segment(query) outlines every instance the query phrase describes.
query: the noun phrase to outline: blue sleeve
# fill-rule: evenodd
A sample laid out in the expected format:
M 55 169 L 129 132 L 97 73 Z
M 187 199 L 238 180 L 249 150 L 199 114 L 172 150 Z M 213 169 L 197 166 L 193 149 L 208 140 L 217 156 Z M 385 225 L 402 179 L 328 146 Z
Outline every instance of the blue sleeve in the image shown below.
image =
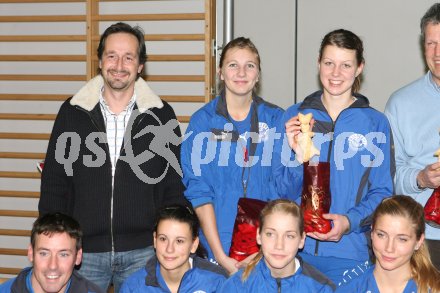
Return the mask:
M 207 129 L 203 127 L 206 123 L 207 117 L 199 117 L 201 116 L 200 112 L 196 112 L 191 118 L 190 122 L 186 131 L 181 150 L 181 158 L 183 173 L 183 183 L 186 187 L 185 194 L 186 198 L 191 202 L 194 208 L 214 201 L 214 193 L 211 186 L 208 181 L 210 175 L 208 165 L 215 153 L 208 151 L 213 149 L 209 147 L 210 141 L 210 133 Z
M 295 158 L 295 154 L 289 146 L 285 132 L 285 124 L 289 119 L 297 114 L 291 107 L 286 111 L 278 122 L 276 128 L 276 137 L 274 145 L 274 150 L 272 158 L 272 171 L 277 192 L 281 198 L 287 198 L 291 200 L 295 200 L 299 198 L 301 194 L 303 178 L 303 170 L 302 166 Z
M 395 170 L 392 136 L 389 124 L 386 118 L 381 115 L 378 120 L 378 128 L 375 132 L 371 132 L 368 139 L 370 146 L 370 151 L 374 157 L 372 161 L 367 155 L 362 159 L 365 165 L 370 164 L 366 172 L 370 172 L 368 177 L 366 185 L 368 189 L 365 195 L 356 206 L 348 210 L 346 215 L 350 222 L 350 232 L 355 232 L 360 233 L 364 232 L 370 228 L 370 223 L 367 221 L 376 208 L 383 199 L 392 195 L 394 191 L 393 179 Z
M 223 285 L 225 283 L 226 279 L 224 276 L 219 275 L 215 280 L 213 280 L 212 284 L 213 284 L 211 293 L 212 291 L 213 293 L 217 292 L 221 292 L 220 289 Z
M 7 280 L 7 281 L 0 285 L 0 293 L 9 293 L 11 292 L 11 288 L 13 283 L 15 280 L 15 278 L 14 278 Z
M 374 265 L 366 271 L 361 275 L 355 278 L 348 283 L 342 285 L 338 287 L 335 291 L 336 293 L 357 292 L 371 292 L 373 293 L 378 292 L 376 288 L 376 282 L 373 273 L 374 269 Z
M 145 284 L 145 279 L 147 275 L 145 268 L 143 268 L 139 270 L 130 275 L 123 283 L 121 287 L 119 292 L 122 293 L 129 293 L 136 292 L 147 291 L 147 287 Z
M 226 280 L 223 284 L 218 291 L 218 292 L 223 293 L 231 293 L 235 292 L 239 293 L 243 292 L 243 289 L 241 285 L 240 287 L 238 282 L 242 283 L 241 282 L 241 276 L 240 271 L 239 271 Z
M 356 289 L 358 289 L 355 281 L 351 281 L 351 282 L 345 285 L 343 285 L 337 288 L 334 292 L 337 293 L 357 292 L 361 292 Z
M 334 291 L 329 285 L 325 285 L 317 292 L 322 293 L 333 293 Z M 348 290 L 347 292 L 349 292 Z
M 129 286 L 128 282 L 127 284 L 127 279 L 122 285 L 119 292 L 122 293 L 127 293 L 131 292 Z

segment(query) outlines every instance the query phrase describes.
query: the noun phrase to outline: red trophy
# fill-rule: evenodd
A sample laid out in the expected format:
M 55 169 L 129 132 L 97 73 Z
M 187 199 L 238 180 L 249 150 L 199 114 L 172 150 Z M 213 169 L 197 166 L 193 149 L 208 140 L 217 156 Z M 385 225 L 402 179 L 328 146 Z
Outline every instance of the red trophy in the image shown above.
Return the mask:
M 322 215 L 330 212 L 329 211 L 331 202 L 330 183 L 330 163 L 326 162 L 320 162 L 316 165 L 312 165 L 305 161 L 304 166 L 304 171 L 303 188 L 301 198 L 301 207 L 303 211 L 305 232 L 311 232 L 328 233 L 332 228 L 329 220 L 325 219 Z
M 234 226 L 233 233 L 229 255 L 230 257 L 240 261 L 253 254 L 259 252 L 259 247 L 256 241 L 256 237 L 259 225 L 259 216 L 261 211 L 267 202 L 256 199 L 243 197 L 238 200 L 238 208 Z
M 317 164 L 309 164 L 309 160 L 314 156 L 320 154 L 319 150 L 314 146 L 312 139 L 314 135 L 310 128 L 310 124 L 312 117 L 312 112 L 305 115 L 299 112 L 298 119 L 300 122 L 301 133 L 297 137 L 298 151 L 296 155 L 296 159 L 303 164 L 304 170 L 302 195 L 301 196 L 301 206 L 304 216 L 304 224 L 306 232 L 311 232 L 328 233 L 331 229 L 331 222 L 323 217 L 322 215 L 329 212 L 331 200 L 330 187 L 330 164 L 327 162 L 320 162 Z
M 426 223 L 435 228 L 440 228 L 440 187 L 437 187 L 433 192 L 432 194 L 426 203 L 424 209 Z M 437 156 L 438 156 L 438 160 L 440 163 L 440 149 L 439 149 L 433 154 Z

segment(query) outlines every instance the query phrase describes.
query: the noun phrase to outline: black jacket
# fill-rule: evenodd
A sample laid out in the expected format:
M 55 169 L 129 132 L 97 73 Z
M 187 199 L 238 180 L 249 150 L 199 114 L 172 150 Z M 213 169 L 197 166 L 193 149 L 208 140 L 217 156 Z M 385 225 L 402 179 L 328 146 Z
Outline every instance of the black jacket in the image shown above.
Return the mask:
M 124 141 L 116 167 L 113 187 L 109 150 L 106 140 L 106 128 L 99 104 L 100 91 L 103 84 L 102 76 L 98 76 L 91 80 L 74 96 L 63 103 L 57 116 L 49 143 L 42 175 L 41 194 L 39 205 L 39 213 L 64 212 L 78 220 L 83 230 L 83 252 L 103 252 L 114 251 L 119 252 L 143 248 L 152 245 L 153 228 L 157 210 L 162 206 L 173 203 L 187 204 L 183 194 L 183 187 L 181 177 L 175 169 L 179 170 L 180 142 L 181 133 L 174 112 L 170 105 L 163 101 L 151 91 L 146 82 L 139 78 L 135 85 L 137 111 L 133 111 L 125 133 Z

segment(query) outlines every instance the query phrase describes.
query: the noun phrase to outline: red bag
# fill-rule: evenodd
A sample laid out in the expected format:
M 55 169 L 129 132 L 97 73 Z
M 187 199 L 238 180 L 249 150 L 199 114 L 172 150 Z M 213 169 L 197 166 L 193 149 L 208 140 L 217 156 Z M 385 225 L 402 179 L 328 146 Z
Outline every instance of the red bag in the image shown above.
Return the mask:
M 309 161 L 303 164 L 304 170 L 303 187 L 301 199 L 301 207 L 303 211 L 305 232 L 311 232 L 328 233 L 332 228 L 329 220 L 323 218 L 322 215 L 329 212 L 331 200 L 330 185 L 330 164 L 327 162 L 320 162 L 316 165 L 309 165 Z
M 267 203 L 261 200 L 243 197 L 238 200 L 237 214 L 234 225 L 232 239 L 229 254 L 230 257 L 240 261 L 253 254 L 259 252 L 259 247 L 256 241 L 256 237 L 259 225 L 259 216 L 261 211 Z
M 424 209 L 425 218 L 427 223 L 431 226 L 436 228 L 440 228 L 440 187 L 437 187 L 433 192 L 432 194 L 426 203 Z

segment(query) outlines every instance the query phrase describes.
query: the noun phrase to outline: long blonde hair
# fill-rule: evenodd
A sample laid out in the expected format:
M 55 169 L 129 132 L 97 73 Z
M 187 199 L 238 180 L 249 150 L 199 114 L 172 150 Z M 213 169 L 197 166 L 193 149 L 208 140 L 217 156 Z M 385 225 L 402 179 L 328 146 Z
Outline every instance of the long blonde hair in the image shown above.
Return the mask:
M 412 198 L 408 196 L 396 195 L 391 197 L 384 199 L 376 209 L 373 215 L 372 224 L 373 230 L 378 218 L 385 215 L 400 216 L 409 220 L 414 228 L 417 240 L 420 240 L 421 236 L 425 233 L 425 224 L 424 211 L 422 206 Z M 418 250 L 415 250 L 410 260 L 410 265 L 413 278 L 417 285 L 419 293 L 440 292 L 440 273 L 434 266 L 431 261 L 428 249 L 424 240 Z
M 276 212 L 281 212 L 286 214 L 290 214 L 298 220 L 298 230 L 302 236 L 304 232 L 304 227 L 303 214 L 301 209 L 295 202 L 285 199 L 278 199 L 269 202 L 263 209 L 260 214 L 259 225 L 258 233 L 260 234 L 264 226 L 266 217 Z M 251 260 L 244 270 L 242 277 L 242 282 L 246 281 L 250 274 L 251 274 L 255 267 L 263 257 L 263 253 L 260 247 L 260 250 L 256 256 Z

